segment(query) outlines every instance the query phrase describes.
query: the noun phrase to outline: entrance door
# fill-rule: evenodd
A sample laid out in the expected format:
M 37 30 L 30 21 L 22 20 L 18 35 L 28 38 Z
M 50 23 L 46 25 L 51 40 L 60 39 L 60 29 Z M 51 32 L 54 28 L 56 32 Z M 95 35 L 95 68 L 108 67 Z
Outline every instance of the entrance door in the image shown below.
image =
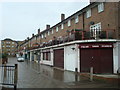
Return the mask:
M 90 26 L 90 30 L 92 37 L 96 38 L 95 39 L 99 36 L 101 29 L 101 23 L 97 23 L 99 24 L 95 24 Z
M 80 60 L 81 58 L 80 63 L 80 68 L 81 72 L 90 72 L 90 67 L 93 67 L 94 71 L 94 73 L 113 73 L 113 52 L 112 48 L 89 48 L 85 49 L 81 49 L 80 52 L 80 56 L 81 56 Z
M 64 49 L 57 49 L 59 50 L 54 50 L 54 66 L 57 67 L 64 68 Z

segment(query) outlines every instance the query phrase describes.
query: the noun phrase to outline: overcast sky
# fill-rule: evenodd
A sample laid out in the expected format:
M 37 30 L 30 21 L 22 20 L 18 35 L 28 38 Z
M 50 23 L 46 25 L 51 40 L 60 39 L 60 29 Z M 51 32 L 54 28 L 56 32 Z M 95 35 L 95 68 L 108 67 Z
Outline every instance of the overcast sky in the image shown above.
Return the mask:
M 44 0 L 44 2 L 42 1 L 37 2 L 28 0 L 26 2 L 20 1 L 22 2 L 15 2 L 15 0 L 10 1 L 12 2 L 8 1 L 4 2 L 0 2 L 0 41 L 2 38 L 2 40 L 6 38 L 10 38 L 16 40 L 23 40 L 27 38 L 32 36 L 32 33 L 36 34 L 37 33 L 37 29 L 40 28 L 42 30 L 40 31 L 45 30 L 46 26 L 46 24 L 50 24 L 52 26 L 60 22 L 61 16 L 60 18 L 62 12 L 63 13 L 65 14 L 65 17 L 67 17 L 75 13 L 76 12 L 89 4 L 89 0 L 83 1 L 85 2 L 78 0 L 79 1 L 71 0 L 67 0 L 69 1 L 63 0 L 56 2 L 54 0 L 50 2 Z

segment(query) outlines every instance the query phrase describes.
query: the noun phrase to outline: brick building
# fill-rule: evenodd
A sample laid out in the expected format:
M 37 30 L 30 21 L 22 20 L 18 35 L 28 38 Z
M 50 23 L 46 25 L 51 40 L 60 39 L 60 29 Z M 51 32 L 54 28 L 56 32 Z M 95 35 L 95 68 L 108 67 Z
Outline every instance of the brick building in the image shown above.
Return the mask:
M 120 36 L 120 18 L 119 20 L 120 14 L 120 2 L 93 2 L 79 11 L 70 16 L 66 18 L 65 19 L 65 14 L 61 14 L 61 21 L 55 25 L 51 27 L 49 26 L 51 25 L 46 25 L 46 29 L 40 33 L 40 29 L 38 29 L 38 33 L 39 34 L 35 35 L 33 33 L 31 38 L 27 38 L 24 43 L 22 43 L 20 47 L 19 52 L 23 52 L 25 56 L 25 59 L 28 59 L 32 61 L 36 61 L 38 62 L 56 67 L 62 68 L 65 70 L 75 71 L 82 72 L 89 72 L 90 67 L 94 67 L 94 73 L 116 73 L 119 67 L 118 62 L 120 65 L 120 55 L 119 57 L 120 51 L 120 42 L 119 44 Z
M 18 44 L 19 41 L 15 41 L 11 39 L 7 38 L 1 41 L 2 54 L 3 53 L 5 53 L 9 55 L 10 56 L 15 56 L 16 54 L 16 52 Z

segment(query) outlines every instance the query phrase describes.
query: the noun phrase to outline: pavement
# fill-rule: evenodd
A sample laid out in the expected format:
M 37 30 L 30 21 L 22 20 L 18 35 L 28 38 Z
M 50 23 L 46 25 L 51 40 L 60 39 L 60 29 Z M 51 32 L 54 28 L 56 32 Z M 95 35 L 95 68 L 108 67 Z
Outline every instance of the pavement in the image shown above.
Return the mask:
M 116 89 L 120 88 L 120 87 L 117 76 L 115 75 L 94 75 L 94 78 L 92 82 L 91 82 L 89 78 L 89 74 L 79 73 L 72 72 L 68 71 L 61 70 L 53 67 L 39 64 L 33 61 L 25 60 L 27 61 L 21 62 L 17 62 L 17 59 L 15 58 L 9 58 L 8 63 L 10 65 L 14 64 L 18 64 L 18 83 L 17 88 L 109 88 L 111 89 L 116 88 Z M 116 79 L 117 81 L 111 83 L 107 82 L 104 80 L 105 78 Z M 8 87 L 10 87 L 9 85 Z
M 120 86 L 120 75 L 116 74 L 93 74 L 93 80 L 95 80 L 108 83 L 115 84 L 119 86 Z M 89 78 L 90 76 L 90 74 L 88 73 L 82 73 L 79 75 L 84 76 Z

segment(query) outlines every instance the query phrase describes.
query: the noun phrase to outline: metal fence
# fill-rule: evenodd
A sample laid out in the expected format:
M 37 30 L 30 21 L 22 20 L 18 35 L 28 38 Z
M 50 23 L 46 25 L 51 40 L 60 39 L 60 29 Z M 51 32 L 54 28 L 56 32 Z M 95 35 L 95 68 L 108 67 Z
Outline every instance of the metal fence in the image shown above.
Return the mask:
M 1 75 L 0 80 L 0 84 L 5 85 L 10 85 L 14 86 L 14 90 L 16 90 L 17 86 L 17 77 L 18 73 L 17 75 L 18 71 L 17 68 L 18 70 L 17 64 L 13 65 L 15 66 L 5 65 L 0 66 L 0 77 Z

